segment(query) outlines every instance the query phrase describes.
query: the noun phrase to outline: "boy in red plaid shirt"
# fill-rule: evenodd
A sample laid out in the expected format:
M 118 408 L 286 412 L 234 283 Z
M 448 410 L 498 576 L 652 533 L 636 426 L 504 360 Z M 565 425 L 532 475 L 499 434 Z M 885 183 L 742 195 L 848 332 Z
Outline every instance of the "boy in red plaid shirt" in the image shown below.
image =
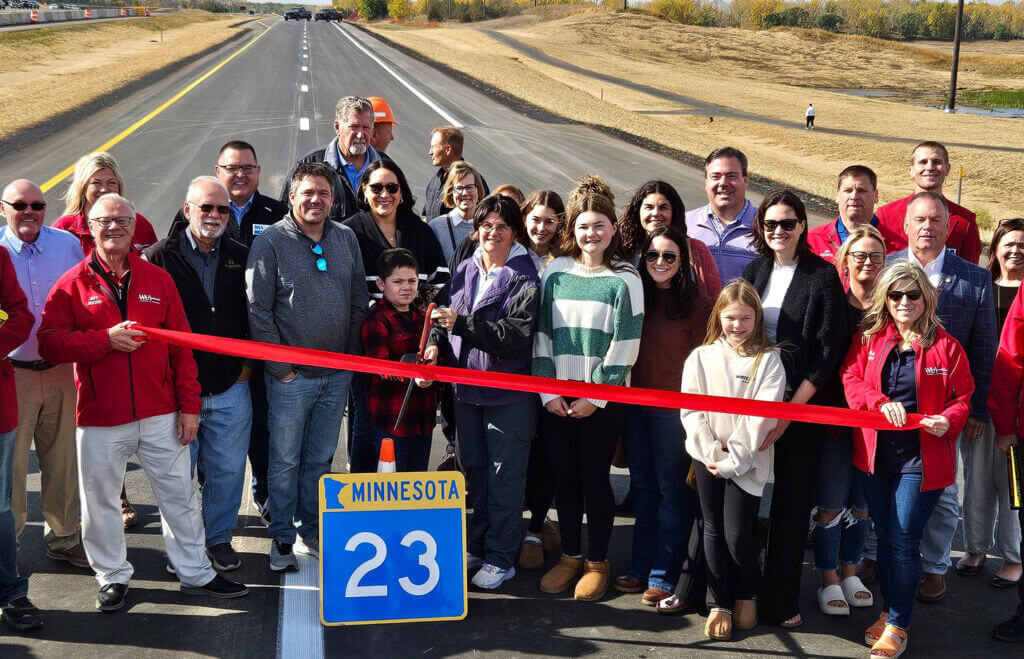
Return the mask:
M 397 361 L 404 355 L 417 353 L 419 340 L 425 320 L 425 312 L 412 304 L 417 296 L 419 277 L 417 261 L 408 250 L 399 248 L 384 251 L 378 260 L 378 274 L 377 285 L 384 296 L 370 311 L 361 331 L 364 353 L 368 357 Z M 408 385 L 408 379 L 392 376 L 368 375 L 367 390 L 370 411 L 371 437 L 378 455 L 383 437 L 394 438 L 396 466 L 398 472 L 427 470 L 433 429 L 436 421 L 437 395 L 431 381 L 416 380 L 417 387 L 412 392 L 399 426 L 393 429 Z

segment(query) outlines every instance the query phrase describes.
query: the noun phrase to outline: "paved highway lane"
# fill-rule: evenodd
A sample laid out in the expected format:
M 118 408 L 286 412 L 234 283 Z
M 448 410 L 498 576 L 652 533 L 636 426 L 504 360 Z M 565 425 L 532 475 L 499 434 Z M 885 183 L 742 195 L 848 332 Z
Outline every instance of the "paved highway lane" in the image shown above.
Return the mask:
M 255 143 L 263 168 L 263 191 L 275 195 L 296 156 L 331 139 L 334 103 L 345 94 L 379 95 L 390 101 L 400 122 L 390 154 L 404 168 L 419 196 L 431 169 L 426 154 L 429 128 L 454 120 L 467 130 L 467 156 L 494 185 L 511 181 L 528 190 L 544 185 L 564 192 L 578 175 L 592 171 L 607 178 L 623 205 L 630 190 L 648 178 L 663 178 L 678 186 L 688 207 L 703 202 L 702 173 L 580 125 L 528 118 L 347 26 L 309 22 L 255 21 L 248 24 L 251 35 L 114 104 L 104 112 L 61 129 L 34 147 L 0 156 L 0 182 L 23 176 L 41 183 L 51 179 L 82 155 L 118 136 L 240 49 L 246 48 L 194 88 L 109 148 L 122 164 L 130 195 L 163 235 L 193 176 L 210 172 L 220 144 L 236 137 Z M 636 596 L 609 595 L 603 604 L 585 604 L 538 594 L 539 572 L 523 572 L 500 595 L 473 593 L 467 622 L 321 629 L 314 618 L 315 591 L 297 582 L 282 583 L 266 569 L 267 539 L 251 514 L 249 494 L 244 495 L 235 543 L 243 558 L 243 569 L 232 574 L 252 585 L 251 596 L 224 604 L 179 595 L 175 579 L 167 574 L 157 511 L 144 473 L 133 463 L 128 474 L 129 491 L 141 514 L 140 527 L 128 535 L 129 556 L 137 568 L 126 612 L 103 616 L 92 609 L 97 586 L 89 573 L 45 559 L 39 513 L 39 474 L 34 470 L 30 480 L 30 526 L 21 539 L 20 569 L 31 576 L 31 596 L 47 612 L 46 627 L 33 635 L 0 637 L 1 655 L 158 655 L 169 651 L 220 656 L 316 656 L 316 647 L 325 653 L 451 654 L 484 649 L 505 653 L 580 654 L 696 653 L 704 650 L 700 618 L 666 618 L 636 605 Z M 987 641 L 987 627 L 1011 609 L 1014 593 L 992 591 L 980 578 L 971 582 L 953 577 L 948 603 L 922 611 L 914 641 L 918 650 L 946 648 L 970 611 L 974 623 L 971 638 L 986 655 L 994 656 L 1007 649 Z M 857 640 L 871 615 L 862 611 L 839 623 L 825 620 L 813 609 L 814 576 L 805 572 L 806 630 L 787 634 L 763 628 L 741 635 L 735 651 L 771 655 L 806 654 L 820 656 L 864 654 Z M 623 573 L 628 559 L 632 520 L 620 518 L 612 542 L 613 573 Z M 66 181 L 56 181 L 47 195 L 50 221 L 58 217 Z M 620 495 L 626 483 L 620 471 L 613 478 Z M 345 460 L 343 449 L 336 456 L 334 468 L 341 471 Z M 437 432 L 433 465 L 443 445 Z M 278 614 L 288 619 L 282 636 Z

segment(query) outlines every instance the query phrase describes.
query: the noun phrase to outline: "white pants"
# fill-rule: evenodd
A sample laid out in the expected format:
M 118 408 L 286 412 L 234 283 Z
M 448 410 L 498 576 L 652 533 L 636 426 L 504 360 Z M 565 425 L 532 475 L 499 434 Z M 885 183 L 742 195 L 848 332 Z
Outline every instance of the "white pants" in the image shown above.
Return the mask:
M 963 509 L 963 519 L 966 550 L 971 553 L 985 554 L 993 549 L 1007 561 L 1013 563 L 1021 563 L 1020 547 L 1021 533 L 1017 511 L 1009 507 L 1009 483 L 1006 456 L 996 448 L 994 442 L 995 432 L 993 424 L 988 423 L 983 434 L 977 441 L 964 444 L 962 451 L 963 456 L 965 487 Z
M 199 505 L 191 479 L 189 448 L 181 444 L 177 437 L 177 413 L 172 413 L 112 427 L 78 427 L 76 435 L 80 496 L 82 504 L 82 542 L 90 564 L 101 586 L 111 583 L 128 583 L 133 573 L 133 566 L 128 562 L 120 502 L 120 494 L 128 459 L 136 454 L 149 479 L 161 513 L 162 527 L 168 558 L 184 586 L 201 586 L 212 580 L 216 575 L 205 553 L 205 534 Z

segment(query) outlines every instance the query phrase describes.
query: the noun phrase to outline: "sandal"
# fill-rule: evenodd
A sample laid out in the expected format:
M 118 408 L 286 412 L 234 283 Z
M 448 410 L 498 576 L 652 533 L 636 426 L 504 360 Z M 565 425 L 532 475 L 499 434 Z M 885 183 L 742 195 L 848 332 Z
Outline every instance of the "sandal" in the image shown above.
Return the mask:
M 851 576 L 841 581 L 841 586 L 843 594 L 849 606 L 856 608 L 864 608 L 873 606 L 873 594 L 863 583 L 857 576 Z M 868 597 L 856 597 L 865 593 Z
M 873 646 L 882 635 L 885 629 L 889 615 L 889 612 L 882 612 L 878 620 L 865 631 L 864 642 L 869 646 Z
M 138 522 L 138 516 L 137 512 L 126 498 L 121 498 L 121 508 L 123 524 L 124 528 L 134 527 Z
M 712 640 L 727 641 L 731 639 L 732 635 L 732 614 L 731 610 L 718 607 L 714 607 L 710 612 L 705 625 L 705 636 Z
M 888 659 L 893 659 L 900 656 L 906 649 L 908 641 L 908 637 L 907 632 L 892 625 L 887 624 L 881 637 L 874 644 L 869 653 L 869 657 L 882 657 Z
M 820 609 L 824 614 L 832 616 L 846 616 L 850 615 L 850 607 L 845 597 L 843 588 L 837 584 L 832 584 L 818 588 L 817 599 Z
M 787 629 L 794 629 L 800 627 L 803 623 L 802 616 L 798 613 L 790 618 L 779 623 L 779 627 L 780 626 Z
M 658 602 L 656 607 L 658 612 L 666 615 L 687 614 L 696 612 L 698 609 L 691 605 L 678 595 L 673 595 Z

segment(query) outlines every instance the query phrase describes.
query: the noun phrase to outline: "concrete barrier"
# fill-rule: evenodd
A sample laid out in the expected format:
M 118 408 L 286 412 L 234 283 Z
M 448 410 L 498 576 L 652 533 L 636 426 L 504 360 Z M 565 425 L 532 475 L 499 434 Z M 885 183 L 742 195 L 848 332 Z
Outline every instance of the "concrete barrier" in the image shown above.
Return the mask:
M 121 8 L 91 8 L 83 10 L 27 10 L 0 11 L 0 26 L 71 21 L 89 19 L 139 16 L 139 12 L 135 9 Z

